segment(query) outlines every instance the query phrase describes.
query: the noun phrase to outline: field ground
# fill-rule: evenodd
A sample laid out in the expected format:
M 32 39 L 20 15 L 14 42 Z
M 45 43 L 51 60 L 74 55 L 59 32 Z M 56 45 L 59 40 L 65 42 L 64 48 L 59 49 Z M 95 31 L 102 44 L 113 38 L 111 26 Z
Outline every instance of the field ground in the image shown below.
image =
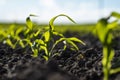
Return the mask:
M 71 49 L 69 47 L 65 50 L 61 49 L 61 46 L 59 46 L 52 52 L 55 53 L 59 53 L 59 55 L 51 57 L 48 62 L 45 62 L 45 60 L 39 56 L 40 57 L 35 58 L 31 56 L 32 52 L 29 46 L 28 46 L 24 48 L 18 47 L 14 49 L 7 45 L 2 43 L 0 43 L 0 80 L 103 80 L 102 63 L 101 64 L 102 54 L 102 46 L 99 40 L 89 32 L 91 32 L 93 31 L 95 24 L 86 24 L 82 25 L 56 25 L 55 30 L 60 32 L 64 33 L 65 37 L 71 37 L 73 36 L 78 38 L 82 40 L 87 44 L 84 46 L 80 44 L 77 44 L 80 49 L 78 52 Z M 120 67 L 119 60 L 120 62 L 120 32 L 119 34 L 120 29 L 119 26 L 116 30 L 115 28 L 115 34 L 114 32 L 115 37 L 113 40 L 114 42 L 113 47 L 115 51 L 115 55 L 113 60 L 112 63 L 112 68 Z M 119 78 L 120 73 L 118 73 L 110 76 L 110 80 L 120 80 L 120 76 Z M 11 24 L 0 24 L 0 29 L 7 29 Z M 24 27 L 27 25 L 23 24 L 13 24 L 17 27 L 16 28 L 20 27 Z M 35 29 L 40 29 L 48 25 L 40 25 Z

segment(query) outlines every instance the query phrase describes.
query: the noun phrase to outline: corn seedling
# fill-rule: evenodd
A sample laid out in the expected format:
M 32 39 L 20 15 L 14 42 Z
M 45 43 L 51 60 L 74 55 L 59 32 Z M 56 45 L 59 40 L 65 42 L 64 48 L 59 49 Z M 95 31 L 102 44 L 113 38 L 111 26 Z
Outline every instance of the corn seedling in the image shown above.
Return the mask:
M 35 15 L 29 15 L 26 20 L 26 24 L 27 24 L 26 28 L 22 27 L 20 27 L 16 29 L 15 28 L 16 26 L 15 25 L 11 25 L 8 29 L 4 30 L 2 30 L 0 31 L 1 41 L 3 41 L 4 44 L 7 44 L 13 48 L 13 49 L 16 48 L 17 45 L 19 45 L 23 48 L 27 46 L 28 45 L 30 45 L 30 47 L 33 42 L 32 38 L 33 40 L 35 38 L 39 35 L 40 31 L 41 30 L 34 31 L 34 25 L 30 18 L 30 17 L 34 16 L 35 18 Z M 20 33 L 23 34 L 24 34 L 21 38 Z
M 57 54 L 54 53 L 53 55 L 53 51 L 57 44 L 58 46 L 58 43 L 63 43 L 64 45 L 63 49 L 65 50 L 68 44 L 72 46 L 77 50 L 79 50 L 79 49 L 75 42 L 76 42 L 80 43 L 84 45 L 86 44 L 77 38 L 73 37 L 67 38 L 62 34 L 56 31 L 55 30 L 55 26 L 53 24 L 56 19 L 57 18 L 61 16 L 67 17 L 68 19 L 74 23 L 76 22 L 72 20 L 69 16 L 62 14 L 59 15 L 54 17 L 50 20 L 49 24 L 43 32 L 41 32 L 41 29 L 39 29 L 36 31 L 33 29 L 36 27 L 32 21 L 31 21 L 30 17 L 34 16 L 36 15 L 29 15 L 26 19 L 26 25 L 27 25 L 26 29 L 22 28 L 19 28 L 15 29 L 15 26 L 11 26 L 10 28 L 5 31 L 1 31 L 1 33 L 0 33 L 3 37 L 3 42 L 6 43 L 12 47 L 13 49 L 16 48 L 17 45 L 19 45 L 23 48 L 27 46 L 30 46 L 32 51 L 33 51 L 34 54 L 33 55 L 34 57 L 38 57 L 39 54 L 37 54 L 41 52 L 39 51 L 43 51 L 46 53 L 43 55 L 42 56 L 47 60 L 51 57 Z M 57 40 L 54 39 L 54 36 L 58 36 L 61 37 Z M 18 34 L 23 33 L 23 36 L 22 37 Z M 40 38 L 37 36 L 41 35 L 41 38 Z
M 33 37 L 37 37 L 40 32 L 40 29 L 35 32 L 35 30 L 34 30 L 36 26 L 35 25 L 31 20 L 30 18 L 33 17 L 38 17 L 36 15 L 30 14 L 26 19 L 26 26 L 27 26 L 25 30 L 24 35 L 27 37 L 25 38 L 32 39 Z
M 115 69 L 111 69 L 111 62 L 113 59 L 115 53 L 112 47 L 112 41 L 113 37 L 112 32 L 115 27 L 118 26 L 118 18 L 120 19 L 120 14 L 119 14 L 116 12 L 112 12 L 112 14 L 107 18 L 103 18 L 99 20 L 97 24 L 95 29 L 96 31 L 96 33 L 103 46 L 103 56 L 102 60 L 103 70 L 104 76 L 104 80 L 109 80 L 109 75 L 120 71 L 120 68 Z M 110 18 L 113 17 L 117 18 L 116 20 L 112 22 L 108 22 L 109 18 Z
M 31 21 L 31 17 L 38 17 L 36 15 L 31 14 L 26 18 L 26 27 L 23 32 L 24 35 L 23 35 L 24 37 L 19 41 L 24 44 L 23 45 L 25 48 L 26 46 L 30 46 L 32 48 L 34 44 L 34 41 L 35 39 L 38 38 L 39 35 L 40 33 L 40 29 L 36 31 L 36 30 L 34 30 L 36 27 L 35 24 Z M 33 49 L 32 49 L 33 50 Z M 33 51 L 34 52 L 34 51 Z
M 0 33 L 1 37 L 1 41 L 5 44 L 7 44 L 13 48 L 14 49 L 18 43 L 23 47 L 24 47 L 23 43 L 20 41 L 21 39 L 19 35 L 23 30 L 23 28 L 22 27 L 17 29 L 15 29 L 16 26 L 14 24 L 12 25 L 7 29 L 5 30 L 1 30 Z
M 48 28 L 45 32 L 43 32 L 41 39 L 37 39 L 33 42 L 35 43 L 32 47 L 32 51 L 34 52 L 33 56 L 36 57 L 38 56 L 38 52 L 42 50 L 44 50 L 45 54 L 45 55 L 42 56 L 46 59 L 44 60 L 47 60 L 52 56 L 57 54 L 53 54 L 53 50 L 58 43 L 63 42 L 64 42 L 64 51 L 66 49 L 67 45 L 67 43 L 71 45 L 76 49 L 79 50 L 77 46 L 74 42 L 78 42 L 84 44 L 85 46 L 85 43 L 78 39 L 74 37 L 68 38 L 66 38 L 63 36 L 64 35 L 55 31 L 55 28 L 53 24 L 56 18 L 60 16 L 62 16 L 66 17 L 71 21 L 74 23 L 75 23 L 69 16 L 62 14 L 59 15 L 54 17 L 50 20 Z M 54 35 L 61 37 L 59 38 L 61 39 L 56 40 L 54 39 Z

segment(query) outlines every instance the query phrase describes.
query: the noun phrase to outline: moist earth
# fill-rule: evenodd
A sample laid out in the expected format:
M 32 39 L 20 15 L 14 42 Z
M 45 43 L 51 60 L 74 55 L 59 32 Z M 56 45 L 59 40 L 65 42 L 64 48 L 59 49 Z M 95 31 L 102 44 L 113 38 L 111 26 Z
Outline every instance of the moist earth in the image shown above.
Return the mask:
M 81 35 L 81 33 L 75 32 L 72 33 L 72 32 L 67 31 L 67 32 L 63 34 L 67 37 L 73 37 L 73 36 L 78 38 L 85 42 L 86 44 L 85 46 L 80 44 L 76 43 L 78 46 L 80 50 L 78 51 L 73 50 L 68 47 L 66 50 L 61 49 L 61 48 L 60 44 L 54 51 L 54 53 L 58 53 L 58 55 L 51 57 L 47 62 L 40 56 L 39 55 L 36 59 L 31 56 L 32 52 L 30 48 L 28 47 L 24 48 L 17 47 L 16 49 L 12 49 L 12 48 L 5 44 L 0 43 L 0 80 L 103 80 L 102 63 L 101 64 L 102 56 L 102 45 L 96 37 L 91 34 L 87 34 Z M 120 37 L 115 37 L 113 40 L 113 47 L 115 51 L 115 55 L 113 60 L 112 63 L 112 68 L 120 67 Z M 110 80 L 120 80 L 120 73 L 117 73 L 110 76 Z

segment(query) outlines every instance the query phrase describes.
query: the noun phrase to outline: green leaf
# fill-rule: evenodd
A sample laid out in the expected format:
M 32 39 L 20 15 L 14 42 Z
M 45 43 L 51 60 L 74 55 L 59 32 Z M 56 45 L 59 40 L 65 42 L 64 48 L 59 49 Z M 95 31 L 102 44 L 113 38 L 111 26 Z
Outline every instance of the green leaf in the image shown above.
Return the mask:
M 54 45 L 57 45 L 58 43 L 63 41 L 67 39 L 65 38 L 60 38 L 60 39 L 56 41 Z
M 15 25 L 13 23 L 11 26 L 10 24 L 9 31 L 9 32 L 14 30 L 15 29 Z
M 113 49 L 110 49 L 112 50 L 108 50 L 110 51 L 109 60 L 111 62 L 113 58 L 115 53 Z M 111 65 L 110 66 L 111 68 Z
M 35 38 L 36 37 L 40 34 L 40 30 L 39 30 L 35 33 L 34 34 Z
M 86 45 L 84 42 L 79 39 L 75 37 L 70 37 L 72 38 L 68 38 L 69 40 L 81 43 L 84 45 Z
M 8 35 L 9 34 L 4 31 L 0 31 L 0 35 L 4 37 L 5 38 L 8 36 Z
M 111 15 L 112 16 L 116 18 L 120 19 L 120 13 L 116 12 L 112 12 Z
M 74 23 L 76 22 L 73 20 L 68 16 L 64 14 L 59 14 L 61 15 L 58 15 L 52 18 L 49 23 L 49 26 L 52 31 L 54 30 L 54 25 L 53 24 L 56 18 L 60 17 L 61 16 L 67 17 L 68 19 Z
M 83 43 L 81 44 L 86 44 L 84 42 L 80 42 L 82 41 L 74 37 L 70 38 L 61 38 L 55 42 L 55 46 L 56 45 L 60 42 L 65 41 L 63 42 L 64 44 L 64 49 L 66 49 L 66 47 L 67 43 L 71 44 L 76 50 L 79 50 L 77 46 L 73 41 Z
M 65 41 L 70 44 L 77 50 L 79 50 L 79 49 L 76 44 L 72 41 L 68 39 Z
M 23 28 L 21 27 L 16 30 L 16 34 L 14 35 L 19 35 L 19 32 L 20 34 L 23 30 Z
M 68 45 L 64 45 L 63 51 L 64 50 L 66 50 L 67 46 Z
M 50 32 L 48 31 L 47 30 L 44 34 L 45 42 L 48 42 L 50 39 Z
M 48 57 L 44 55 L 43 57 L 47 62 L 49 58 Z
M 30 14 L 29 16 L 38 17 L 38 16 L 34 14 Z
M 114 74 L 120 72 L 120 68 L 114 68 L 116 69 L 111 69 L 110 72 L 110 74 Z
M 25 46 L 22 40 L 20 40 L 19 43 L 22 48 L 26 47 Z
M 102 43 L 104 43 L 106 35 L 108 31 L 107 26 L 108 23 L 106 19 L 102 18 L 104 19 L 100 19 L 97 24 L 96 27 L 96 31 L 97 35 Z
M 7 38 L 6 43 L 14 49 L 15 47 L 15 45 L 10 41 L 12 40 L 8 39 Z
M 33 55 L 31 56 L 36 57 L 38 57 L 38 50 L 37 49 L 33 49 L 32 47 Z
M 61 34 L 57 32 L 54 31 L 53 34 L 61 37 L 64 37 L 63 34 Z
M 45 53 L 48 57 L 49 56 L 48 51 L 46 46 L 40 46 L 40 49 L 45 51 Z
M 108 29 L 113 29 L 118 26 L 118 20 L 116 20 L 112 22 L 107 25 Z
M 30 30 L 31 29 L 27 29 L 24 33 L 24 35 L 25 35 L 29 34 Z
M 44 41 L 40 39 L 36 39 L 35 42 L 41 45 L 47 46 L 46 45 Z
M 32 42 L 28 39 L 23 39 L 22 41 L 23 41 L 27 42 L 28 46 L 29 44 L 31 48 L 33 46 Z
M 31 17 L 27 17 L 26 22 L 27 26 L 31 31 L 33 28 L 33 24 L 30 18 Z
M 105 40 L 107 44 L 111 44 L 112 43 L 112 39 L 113 37 L 112 33 L 108 32 L 107 36 L 106 36 Z
M 14 25 L 10 25 L 10 27 L 7 32 L 8 32 L 8 34 L 12 36 L 13 38 L 15 34 L 15 30 L 14 32 L 15 28 L 15 25 L 13 24 Z

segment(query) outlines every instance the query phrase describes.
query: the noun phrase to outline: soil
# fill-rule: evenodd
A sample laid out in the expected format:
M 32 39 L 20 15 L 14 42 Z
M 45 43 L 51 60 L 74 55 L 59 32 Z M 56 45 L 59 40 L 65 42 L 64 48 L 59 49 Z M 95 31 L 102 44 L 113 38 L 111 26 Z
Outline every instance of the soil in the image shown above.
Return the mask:
M 91 34 L 80 35 L 80 33 L 74 32 L 73 33 L 68 31 L 64 35 L 67 37 L 69 37 L 73 36 L 78 38 L 82 40 L 86 43 L 86 46 L 85 46 L 78 44 L 77 43 L 78 47 L 79 45 L 80 51 L 76 51 L 69 48 L 68 48 L 65 50 L 60 49 L 60 46 L 56 48 L 54 52 L 56 52 L 60 54 L 51 58 L 47 62 L 42 58 L 40 56 L 36 58 L 34 58 L 31 56 L 32 52 L 30 48 L 29 47 L 23 48 L 18 47 L 15 49 L 10 48 L 9 46 L 4 44 L 0 43 L 0 80 L 103 80 L 102 63 L 101 65 L 102 53 L 102 46 L 98 39 L 94 36 Z M 112 62 L 112 68 L 120 67 L 120 62 L 119 64 L 120 58 L 120 37 L 116 37 L 113 39 L 114 45 L 113 43 L 113 47 L 115 50 L 115 54 L 114 58 Z M 120 80 L 120 73 L 116 73 L 116 74 L 110 76 L 110 80 Z

